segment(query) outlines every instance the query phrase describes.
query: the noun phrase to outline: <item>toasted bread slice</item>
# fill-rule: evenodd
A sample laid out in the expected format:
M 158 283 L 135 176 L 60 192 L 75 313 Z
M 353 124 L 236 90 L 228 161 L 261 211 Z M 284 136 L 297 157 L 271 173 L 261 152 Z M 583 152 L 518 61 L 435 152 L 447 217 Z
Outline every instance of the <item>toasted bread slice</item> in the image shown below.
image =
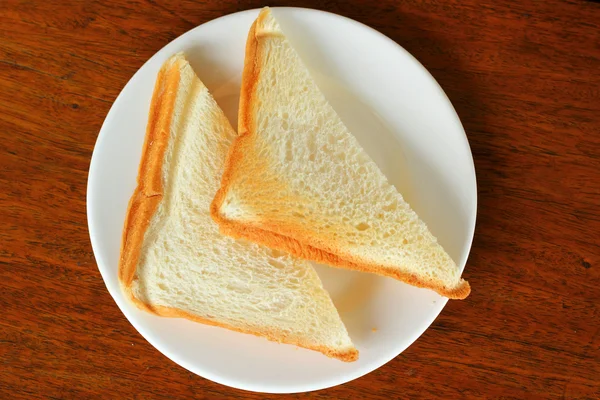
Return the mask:
M 416 286 L 432 289 L 449 298 L 465 298 L 470 292 L 470 285 L 461 278 L 459 269 L 428 229 L 362 148 L 324 97 L 301 60 L 284 35 L 269 9 L 264 8 L 252 26 L 248 36 L 240 102 L 238 136 L 229 154 L 220 189 L 212 204 L 211 213 L 225 234 L 259 243 L 308 259 L 338 267 L 375 273 L 395 278 Z
M 218 188 L 228 150 L 236 134 L 221 110 L 181 53 L 166 61 L 159 73 L 154 92 L 138 178 L 138 185 L 131 199 L 124 228 L 119 273 L 122 289 L 138 307 L 154 314 L 171 317 L 181 317 L 315 350 L 344 361 L 356 361 L 358 354 L 334 305 L 310 263 L 250 242 L 236 240 L 220 234 L 218 226 L 210 217 L 209 209 L 211 201 Z

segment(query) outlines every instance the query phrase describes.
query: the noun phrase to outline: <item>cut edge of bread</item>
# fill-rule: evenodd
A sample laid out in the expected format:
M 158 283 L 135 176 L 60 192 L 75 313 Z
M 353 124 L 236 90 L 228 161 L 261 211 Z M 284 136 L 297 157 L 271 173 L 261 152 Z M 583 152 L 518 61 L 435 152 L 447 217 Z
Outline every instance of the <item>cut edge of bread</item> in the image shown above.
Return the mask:
M 317 351 L 329 357 L 348 362 L 357 361 L 359 352 L 354 346 L 344 349 L 337 349 L 324 346 L 316 346 L 300 338 L 282 331 L 274 330 L 243 329 L 221 322 L 207 319 L 178 308 L 156 305 L 144 302 L 136 297 L 131 288 L 135 275 L 146 230 L 163 197 L 162 176 L 162 166 L 170 135 L 170 128 L 179 81 L 179 63 L 188 63 L 183 53 L 177 53 L 164 63 L 158 74 L 151 102 L 148 122 L 137 179 L 137 185 L 129 202 L 125 218 L 118 269 L 118 276 L 122 291 L 130 301 L 142 310 L 161 317 L 183 318 L 208 325 L 216 326 L 243 333 L 265 338 L 271 341 L 293 345 Z
M 252 141 L 256 133 L 252 110 L 255 105 L 255 89 L 261 72 L 259 67 L 262 54 L 260 40 L 269 36 L 282 36 L 281 32 L 270 29 L 264 22 L 270 15 L 270 8 L 264 7 L 251 27 L 248 36 L 242 78 L 238 119 L 238 136 L 234 141 L 227 157 L 220 188 L 216 194 L 210 209 L 212 218 L 218 223 L 222 232 L 235 238 L 249 240 L 281 251 L 285 251 L 295 256 L 336 267 L 377 274 L 394 278 L 416 287 L 431 289 L 443 296 L 453 299 L 465 299 L 471 292 L 469 283 L 462 278 L 457 286 L 449 288 L 441 285 L 435 285 L 414 275 L 405 273 L 394 267 L 365 262 L 332 245 L 326 250 L 310 245 L 305 234 L 300 229 L 293 229 L 294 233 L 293 237 L 278 233 L 280 227 L 262 223 L 258 226 L 243 222 L 230 220 L 223 216 L 220 210 L 226 195 L 230 189 L 233 174 L 239 159 L 253 154 L 249 151 L 245 151 L 246 144 Z

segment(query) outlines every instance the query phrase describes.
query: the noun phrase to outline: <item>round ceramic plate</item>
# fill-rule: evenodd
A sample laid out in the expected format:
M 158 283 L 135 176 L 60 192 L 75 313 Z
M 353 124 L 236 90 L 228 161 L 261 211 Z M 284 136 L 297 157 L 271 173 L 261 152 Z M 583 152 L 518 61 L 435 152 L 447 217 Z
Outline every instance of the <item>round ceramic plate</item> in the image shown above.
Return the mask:
M 87 201 L 90 236 L 98 266 L 108 289 L 125 316 L 150 343 L 170 359 L 196 374 L 225 385 L 260 392 L 300 392 L 332 387 L 359 377 L 381 366 L 402 352 L 426 330 L 448 301 L 431 291 L 412 287 L 390 278 L 320 266 L 316 267 L 360 353 L 360 359 L 352 364 L 325 357 L 319 353 L 181 319 L 160 318 L 140 311 L 126 300 L 119 288 L 117 270 L 122 229 L 128 201 L 134 189 L 145 131 L 150 100 L 158 70 L 167 57 L 184 50 L 196 73 L 210 90 L 235 127 L 246 36 L 259 10 L 251 10 L 222 17 L 191 30 L 166 46 L 150 59 L 132 78 L 115 101 L 101 129 L 93 155 L 89 175 Z M 420 63 L 396 43 L 371 28 L 341 16 L 309 9 L 275 8 L 273 13 L 329 101 L 369 154 L 427 224 L 462 270 L 467 259 L 474 231 L 476 212 L 476 185 L 473 161 L 463 128 L 451 104 L 441 88 Z M 133 350 L 123 357 L 136 357 Z

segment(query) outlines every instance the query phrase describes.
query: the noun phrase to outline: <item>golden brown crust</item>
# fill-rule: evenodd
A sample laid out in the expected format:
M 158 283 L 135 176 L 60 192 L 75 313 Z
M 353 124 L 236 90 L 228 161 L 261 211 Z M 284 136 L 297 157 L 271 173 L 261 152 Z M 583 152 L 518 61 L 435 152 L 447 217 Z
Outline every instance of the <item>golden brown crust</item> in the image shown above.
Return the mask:
M 463 280 L 460 286 L 450 289 L 424 281 L 413 275 L 404 273 L 395 268 L 391 268 L 383 265 L 362 262 L 345 259 L 343 251 L 338 249 L 335 253 L 315 247 L 301 241 L 305 236 L 299 233 L 299 230 L 293 230 L 295 236 L 291 237 L 277 233 L 272 230 L 245 225 L 238 222 L 233 222 L 218 215 L 215 219 L 219 223 L 221 232 L 235 238 L 249 240 L 277 250 L 284 251 L 297 257 L 340 268 L 348 269 L 377 274 L 394 278 L 417 287 L 431 289 L 444 296 L 453 299 L 464 299 L 470 294 L 470 286 L 468 282 Z
M 256 33 L 257 20 L 255 20 L 250 28 L 246 44 L 245 60 L 252 60 L 249 62 L 245 62 L 243 67 L 241 92 L 245 94 L 240 97 L 240 101 L 238 113 L 238 135 L 242 136 L 249 132 L 251 114 L 247 110 L 252 100 L 254 89 L 258 79 L 258 66 L 257 61 L 259 60 L 257 52 L 258 50 L 258 42 L 255 37 Z
M 152 305 L 143 302 L 131 295 L 131 300 L 135 303 L 138 308 L 153 314 L 164 317 L 185 318 L 200 323 L 224 328 L 242 333 L 263 337 L 271 341 L 294 345 L 316 351 L 320 352 L 329 357 L 338 359 L 342 361 L 349 362 L 358 360 L 358 352 L 355 348 L 351 348 L 345 351 L 338 351 L 322 346 L 315 346 L 299 338 L 290 335 L 284 332 L 276 332 L 265 330 L 259 330 L 245 329 L 226 324 L 218 321 L 207 319 L 180 309 L 169 307 Z
M 395 278 L 414 286 L 431 289 L 442 295 L 452 299 L 464 299 L 470 294 L 470 284 L 462 279 L 460 285 L 454 288 L 448 288 L 425 281 L 413 275 L 404 273 L 388 266 L 366 262 L 358 259 L 341 249 L 330 246 L 320 246 L 328 248 L 321 248 L 311 245 L 307 234 L 297 227 L 270 224 L 263 222 L 258 226 L 228 220 L 220 214 L 220 208 L 230 187 L 235 169 L 243 157 L 251 156 L 252 152 L 246 148 L 251 143 L 256 130 L 252 115 L 252 109 L 254 105 L 255 89 L 259 78 L 262 53 L 260 42 L 268 33 L 260 32 L 262 20 L 267 16 L 269 11 L 265 8 L 261 12 L 251 28 L 247 39 L 245 60 L 242 78 L 238 124 L 238 135 L 231 148 L 227 158 L 220 188 L 217 193 L 211 205 L 211 216 L 219 225 L 222 232 L 233 237 L 245 239 L 292 254 L 292 255 L 337 267 L 378 274 Z
M 180 78 L 178 66 L 169 60 L 163 66 L 159 72 L 152 97 L 146 134 L 137 180 L 137 186 L 129 202 L 124 227 L 121 246 L 121 254 L 119 262 L 119 280 L 124 287 L 129 288 L 134 278 L 143 241 L 144 235 L 155 212 L 163 196 L 162 179 L 162 166 L 164 157 L 168 144 L 171 120 L 175 103 L 176 93 Z
M 253 124 L 251 120 L 252 116 L 249 110 L 253 96 L 255 84 L 257 83 L 259 70 L 258 61 L 260 57 L 256 35 L 257 24 L 264 12 L 264 8 L 260 13 L 258 18 L 253 22 L 248 35 L 245 50 L 245 60 L 242 73 L 241 91 L 238 115 L 238 135 L 232 144 L 228 153 L 225 163 L 224 172 L 221 181 L 221 186 L 215 195 L 210 207 L 211 217 L 219 224 L 228 222 L 220 216 L 219 209 L 223 202 L 231 181 L 235 166 L 243 156 L 242 150 L 250 132 L 250 128 Z

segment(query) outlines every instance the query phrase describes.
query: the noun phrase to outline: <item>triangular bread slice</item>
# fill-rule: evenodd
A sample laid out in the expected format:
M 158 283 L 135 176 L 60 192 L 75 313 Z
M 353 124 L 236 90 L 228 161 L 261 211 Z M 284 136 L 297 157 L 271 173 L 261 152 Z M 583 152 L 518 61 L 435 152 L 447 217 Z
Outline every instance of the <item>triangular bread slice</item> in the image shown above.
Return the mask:
M 419 287 L 430 288 L 449 298 L 465 298 L 470 292 L 470 285 L 461 278 L 459 269 L 421 220 L 362 148 L 324 97 L 301 60 L 284 35 L 269 9 L 265 8 L 251 27 L 247 41 L 240 102 L 238 136 L 229 154 L 221 187 L 212 204 L 211 214 L 221 227 L 223 233 L 257 242 L 308 259 L 334 266 L 390 276 Z
M 179 53 L 166 61 L 158 75 L 151 104 L 146 136 L 138 177 L 138 185 L 130 201 L 124 228 L 119 271 L 120 282 L 125 293 L 140 308 L 160 316 L 179 317 L 265 337 L 271 340 L 306 347 L 344 361 L 355 361 L 359 354 L 353 345 L 333 303 L 312 266 L 307 262 L 253 243 L 241 241 L 220 234 L 218 225 L 211 219 L 209 209 L 211 201 L 218 188 L 228 150 L 236 134 L 204 84 L 199 80 L 183 54 Z

